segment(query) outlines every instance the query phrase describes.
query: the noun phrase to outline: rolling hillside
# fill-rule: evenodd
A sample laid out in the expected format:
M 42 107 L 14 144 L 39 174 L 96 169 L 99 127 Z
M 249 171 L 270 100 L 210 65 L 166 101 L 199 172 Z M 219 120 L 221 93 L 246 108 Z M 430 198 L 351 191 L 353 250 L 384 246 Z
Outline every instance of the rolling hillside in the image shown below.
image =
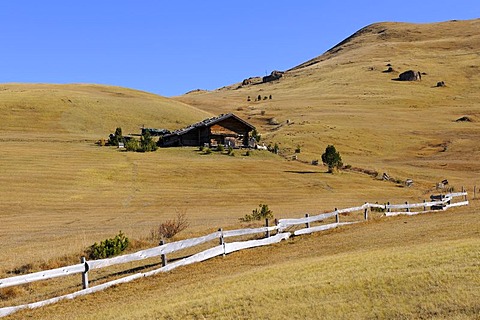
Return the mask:
M 290 69 L 278 80 L 266 83 L 253 79 L 253 84 L 243 86 L 241 82 L 210 92 L 195 92 L 176 98 L 182 101 L 213 113 L 235 110 L 261 128 L 265 142 L 278 142 L 286 155 L 291 155 L 298 145 L 303 150 L 299 158 L 310 162 L 328 144 L 333 144 L 342 152 L 346 163 L 388 173 L 403 179 L 412 178 L 426 187 L 433 181 L 446 178 L 472 183 L 475 178 L 471 173 L 480 171 L 480 150 L 477 143 L 480 132 L 480 79 L 478 75 L 480 71 L 480 20 L 452 21 L 434 24 L 379 23 L 363 28 L 322 55 Z M 421 81 L 411 82 L 393 81 L 400 73 L 410 69 L 424 73 Z M 439 81 L 444 81 L 447 87 L 435 87 Z M 455 122 L 462 117 L 472 122 Z M 260 94 L 262 101 L 254 101 Z M 394 72 L 386 72 L 390 66 Z M 271 95 L 273 99 L 263 99 Z
M 117 87 L 97 85 L 76 84 L 62 85 L 40 84 L 1 84 L 0 89 L 0 111 L 2 115 L 2 124 L 0 131 L 4 139 L 20 136 L 35 139 L 40 136 L 47 137 L 74 137 L 86 139 L 97 139 L 107 136 L 119 126 L 123 127 L 125 133 L 139 133 L 139 128 L 143 125 L 153 127 L 175 128 L 210 116 L 209 114 L 181 103 L 156 95 L 140 91 Z
M 473 185 L 478 184 L 480 168 L 480 77 L 480 20 L 427 24 L 379 23 L 365 27 L 324 54 L 285 71 L 281 79 L 262 84 L 258 78 L 243 86 L 242 81 L 211 92 L 197 91 L 172 99 L 124 88 L 96 85 L 0 84 L 0 144 L 2 148 L 0 160 L 0 279 L 24 270 L 31 271 L 76 263 L 86 247 L 122 231 L 143 247 L 158 244 L 147 239 L 153 227 L 184 212 L 191 226 L 176 239 L 202 235 L 213 230 L 248 227 L 237 220 L 262 203 L 268 204 L 277 218 L 297 217 L 370 202 L 422 201 L 435 191 L 435 183 L 447 178 L 457 190 L 464 184 L 471 194 Z M 13 314 L 12 319 L 33 318 L 38 319 L 229 318 L 403 318 L 473 319 L 479 312 L 479 202 L 473 199 L 469 207 L 413 217 L 383 218 L 306 237 L 290 239 L 287 243 L 241 252 L 176 270 L 167 274 L 122 285 L 100 293 L 36 310 Z M 112 147 L 98 147 L 94 142 L 121 127 L 124 133 L 138 132 L 140 126 L 176 129 L 213 115 L 232 112 L 257 125 L 264 143 L 280 144 L 280 156 L 257 150 L 248 155 L 237 149 L 233 156 L 217 153 L 207 155 L 194 148 L 170 148 L 151 153 L 128 153 Z M 79 279 L 70 279 L 66 285 L 58 282 L 22 287 L 16 291 L 0 291 L 0 307 L 41 299 L 77 288 Z M 334 144 L 346 163 L 356 169 L 327 175 L 325 167 L 309 164 L 320 157 L 328 144 Z M 402 82 L 392 80 L 408 68 L 422 72 L 422 81 Z M 386 172 L 400 183 L 388 182 L 361 172 L 368 171 Z M 410 177 L 415 184 L 408 188 L 401 183 Z M 438 81 L 445 81 L 446 87 L 435 87 Z

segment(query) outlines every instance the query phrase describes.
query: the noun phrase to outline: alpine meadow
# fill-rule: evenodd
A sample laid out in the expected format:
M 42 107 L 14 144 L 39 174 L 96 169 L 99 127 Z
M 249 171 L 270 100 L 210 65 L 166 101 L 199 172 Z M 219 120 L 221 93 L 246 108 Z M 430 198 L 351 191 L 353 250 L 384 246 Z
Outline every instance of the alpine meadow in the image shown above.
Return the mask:
M 130 239 L 127 254 L 158 245 L 157 226 L 185 218 L 184 228 L 167 240 L 171 242 L 205 235 L 217 231 L 264 226 L 264 221 L 246 221 L 245 216 L 260 208 L 276 219 L 297 218 L 370 203 L 386 204 L 421 203 L 432 195 L 467 190 L 469 206 L 410 216 L 384 217 L 384 212 L 372 210 L 368 221 L 303 236 L 296 236 L 272 245 L 235 252 L 106 289 L 96 293 L 39 308 L 21 310 L 4 319 L 356 319 L 480 319 L 480 202 L 478 198 L 480 163 L 480 19 L 426 24 L 384 22 L 368 25 L 318 57 L 264 77 L 253 76 L 211 91 L 196 90 L 170 98 L 127 88 L 92 84 L 0 84 L 0 182 L 0 279 L 77 264 L 90 246 L 121 232 Z M 115 146 L 102 145 L 119 126 L 125 136 L 138 137 L 142 127 L 175 130 L 231 112 L 256 128 L 259 148 L 206 152 L 204 147 L 165 147 L 152 152 L 128 152 Z M 0 289 L 0 308 L 39 301 L 82 289 L 79 274 L 68 277 Z M 146 263 L 134 263 L 91 274 L 92 285 L 158 266 L 160 258 Z M 335 165 L 322 165 L 322 155 L 330 145 L 338 152 Z M 415 78 L 405 82 L 401 73 L 411 70 Z M 168 256 L 172 261 L 184 258 L 190 251 Z

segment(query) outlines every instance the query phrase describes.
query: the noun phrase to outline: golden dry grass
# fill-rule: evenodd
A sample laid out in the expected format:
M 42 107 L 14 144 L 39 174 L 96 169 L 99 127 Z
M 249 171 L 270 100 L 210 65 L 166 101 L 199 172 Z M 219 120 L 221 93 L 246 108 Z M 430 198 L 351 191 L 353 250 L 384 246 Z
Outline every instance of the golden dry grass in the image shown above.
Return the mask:
M 470 173 L 479 171 L 480 149 L 478 143 L 480 112 L 480 81 L 477 77 L 480 63 L 479 49 L 480 39 L 478 32 L 480 20 L 473 20 L 421 25 L 393 23 L 381 23 L 368 26 L 351 38 L 324 55 L 288 71 L 282 79 L 276 82 L 241 87 L 237 84 L 219 90 L 183 95 L 177 99 L 213 113 L 225 112 L 232 109 L 258 126 L 267 142 L 278 142 L 285 155 L 291 155 L 299 144 L 302 148 L 300 159 L 308 161 L 318 158 L 319 153 L 329 144 L 334 144 L 343 156 L 345 162 L 355 166 L 370 168 L 404 179 L 412 178 L 426 187 L 436 180 L 448 178 L 457 183 L 473 183 L 477 178 Z M 426 73 L 419 82 L 391 81 L 408 68 Z M 268 96 L 272 94 L 273 99 L 247 102 L 247 97 Z M 273 117 L 280 121 L 280 126 L 268 125 L 267 120 Z M 467 116 L 476 122 L 454 122 L 462 116 Z M 445 81 L 447 87 L 435 88 L 437 81 Z M 384 73 L 390 63 L 397 72 Z
M 32 311 L 24 311 L 14 315 L 12 319 L 34 318 L 39 319 L 203 319 L 273 319 L 277 318 L 340 319 L 431 319 L 475 319 L 480 311 L 480 293 L 477 289 L 480 284 L 480 252 L 478 248 L 480 241 L 478 202 L 474 202 L 473 207 L 419 216 L 382 219 L 312 235 L 294 238 L 277 245 L 239 252 L 199 264 L 181 268 L 169 273 L 119 286 L 100 293 Z
M 123 88 L 89 85 L 38 85 L 8 84 L 0 86 L 0 195 L 0 262 L 0 277 L 17 268 L 31 264 L 35 267 L 73 262 L 86 246 L 116 234 L 120 229 L 134 239 L 146 238 L 151 228 L 183 211 L 192 224 L 180 237 L 204 234 L 220 228 L 239 228 L 238 219 L 262 203 L 268 204 L 278 218 L 295 217 L 372 202 L 416 202 L 427 198 L 436 183 L 446 178 L 458 189 L 465 184 L 470 192 L 478 180 L 480 149 L 478 142 L 480 114 L 479 46 L 479 20 L 422 25 L 380 23 L 369 27 L 341 45 L 341 51 L 328 53 L 310 63 L 290 70 L 281 81 L 236 89 L 236 85 L 212 92 L 198 92 L 176 98 L 197 108 L 170 99 Z M 142 281 L 118 287 L 93 296 L 14 316 L 41 318 L 203 318 L 281 318 L 288 314 L 302 318 L 474 318 L 479 311 L 478 294 L 472 288 L 478 288 L 478 240 L 479 236 L 478 203 L 471 207 L 437 215 L 376 221 L 257 250 L 251 250 Z M 248 158 L 239 150 L 234 157 L 219 154 L 203 155 L 194 148 L 162 149 L 154 153 L 135 154 L 93 144 L 120 126 L 125 133 L 138 132 L 140 126 L 175 129 L 216 114 L 233 112 L 257 125 L 266 143 L 280 143 L 282 157 L 258 150 Z M 359 173 L 345 171 L 335 175 L 325 174 L 325 167 L 308 165 L 311 160 L 319 159 L 327 144 L 335 144 L 347 165 L 388 173 L 399 180 L 414 179 L 414 187 L 406 188 Z M 61 281 L 50 286 L 38 285 L 2 293 L 9 298 L 0 302 L 4 305 L 42 297 L 48 291 L 65 292 Z M 399 74 L 382 73 L 389 62 L 397 72 L 412 69 L 426 72 L 421 82 L 405 83 L 390 80 Z M 273 99 L 247 103 L 246 98 L 272 94 Z M 302 150 L 297 161 L 288 160 L 298 145 Z M 266 124 L 273 116 L 281 123 L 278 127 Z M 475 122 L 454 122 L 462 116 L 468 116 Z M 457 214 L 466 217 L 458 223 L 449 223 Z M 444 80 L 448 87 L 434 88 L 435 82 Z M 78 286 L 77 280 L 67 280 L 67 286 Z M 385 269 L 392 271 L 395 277 L 381 272 Z M 263 288 L 266 278 L 275 280 Z M 128 300 L 118 303 L 125 294 Z

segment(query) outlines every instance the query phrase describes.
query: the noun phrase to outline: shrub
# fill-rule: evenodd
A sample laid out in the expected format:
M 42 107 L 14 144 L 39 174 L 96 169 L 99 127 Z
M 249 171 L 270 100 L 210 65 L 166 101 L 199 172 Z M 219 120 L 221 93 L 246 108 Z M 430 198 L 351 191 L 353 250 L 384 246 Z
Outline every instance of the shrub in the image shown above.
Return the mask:
M 145 131 L 142 135 L 139 141 L 135 139 L 129 139 L 125 144 L 125 148 L 127 151 L 140 152 L 150 152 L 155 151 L 158 149 L 158 145 L 154 141 L 149 131 L 145 129 Z
M 299 144 L 295 150 L 295 153 L 300 153 L 301 151 L 301 146 L 300 148 Z
M 261 138 L 261 136 L 255 128 L 251 133 L 251 137 L 255 138 L 255 140 L 257 143 L 260 142 Z
M 126 142 L 125 147 L 127 151 L 131 151 L 135 152 L 139 150 L 140 150 L 140 145 L 138 140 L 134 139 L 131 139 Z
M 101 259 L 111 257 L 116 255 L 122 252 L 128 247 L 129 243 L 129 239 L 120 231 L 118 235 L 113 238 L 107 239 L 98 244 L 96 242 L 86 250 L 86 254 L 89 259 Z
M 258 95 L 257 100 L 260 101 L 261 101 L 262 98 L 261 95 Z
M 233 147 L 229 146 L 228 149 L 228 155 L 234 156 L 234 151 Z
M 162 223 L 156 228 L 151 230 L 151 236 L 152 240 L 170 239 L 180 232 L 186 229 L 189 225 L 188 220 L 185 213 L 178 213 L 176 217 L 172 220 L 168 220 Z
M 251 154 L 250 150 L 247 150 L 245 154 L 245 156 L 250 156 Z
M 330 145 L 326 147 L 325 153 L 322 154 L 322 162 L 328 166 L 328 171 L 329 173 L 333 173 L 334 169 L 337 169 L 343 166 L 342 160 L 340 154 L 336 150 L 334 146 Z
M 257 208 L 252 211 L 252 214 L 245 215 L 243 218 L 240 218 L 240 221 L 244 222 L 248 222 L 258 220 L 269 219 L 273 218 L 273 211 L 269 209 L 267 204 L 260 204 L 259 206 L 260 210 Z
M 205 154 L 211 154 L 212 152 L 213 151 L 209 148 L 205 148 L 204 151 Z
M 222 144 L 218 144 L 217 149 L 217 151 L 222 152 L 225 150 L 224 146 Z
M 109 135 L 109 142 L 108 140 L 109 145 L 116 146 L 120 145 L 119 144 L 119 142 L 124 142 L 124 141 L 122 133 L 122 129 L 119 127 L 117 127 L 115 131 L 115 133 Z
M 138 151 L 147 152 L 155 151 L 158 149 L 157 145 L 153 140 L 149 131 L 148 130 L 144 130 L 146 131 L 142 134 L 140 141 L 140 150 Z
M 278 154 L 279 148 L 278 144 L 276 142 L 273 148 L 273 152 L 274 154 Z

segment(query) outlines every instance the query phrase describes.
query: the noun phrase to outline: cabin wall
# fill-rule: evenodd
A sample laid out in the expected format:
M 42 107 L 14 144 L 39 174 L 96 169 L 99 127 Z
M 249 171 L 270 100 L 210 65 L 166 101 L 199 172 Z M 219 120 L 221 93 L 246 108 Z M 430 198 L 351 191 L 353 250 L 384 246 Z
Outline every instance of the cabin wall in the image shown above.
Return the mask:
M 252 127 L 241 121 L 233 117 L 228 118 L 211 125 L 196 127 L 182 134 L 166 137 L 164 141 L 164 146 L 201 146 L 207 143 L 210 144 L 219 144 L 230 145 L 236 147 L 248 146 L 249 138 L 249 133 L 252 129 Z

